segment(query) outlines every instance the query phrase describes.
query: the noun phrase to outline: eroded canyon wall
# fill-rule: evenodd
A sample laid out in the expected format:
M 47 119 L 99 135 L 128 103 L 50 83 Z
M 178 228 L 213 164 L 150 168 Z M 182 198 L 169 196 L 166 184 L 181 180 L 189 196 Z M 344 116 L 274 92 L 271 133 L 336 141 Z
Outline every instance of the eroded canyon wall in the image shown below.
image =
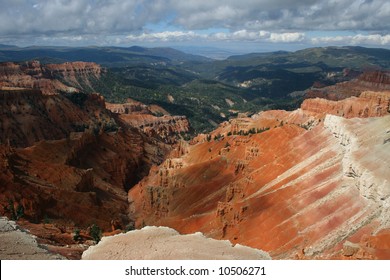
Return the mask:
M 390 92 L 373 93 L 367 92 L 358 97 L 336 102 L 319 99 L 306 100 L 301 109 L 292 112 L 278 111 L 263 112 L 252 117 L 232 120 L 223 124 L 209 135 L 200 135 L 157 168 L 152 168 L 148 176 L 129 192 L 130 211 L 138 226 L 149 225 L 163 225 L 172 227 L 183 233 L 200 231 L 213 238 L 225 239 L 267 251 L 275 258 L 342 258 L 344 241 L 361 242 L 382 235 L 382 231 L 389 228 L 390 159 L 390 123 L 389 108 Z M 360 250 L 360 258 L 375 258 L 379 256 L 375 248 Z M 380 257 L 390 256 L 388 251 L 382 249 Z

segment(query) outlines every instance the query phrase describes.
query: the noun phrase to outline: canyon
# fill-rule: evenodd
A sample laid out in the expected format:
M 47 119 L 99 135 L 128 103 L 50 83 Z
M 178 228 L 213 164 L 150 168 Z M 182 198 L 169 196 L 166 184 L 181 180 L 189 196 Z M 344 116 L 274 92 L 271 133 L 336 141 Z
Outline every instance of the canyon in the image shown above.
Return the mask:
M 155 117 L 151 111 L 144 112 L 128 110 L 122 114 L 111 109 L 115 104 L 106 104 L 104 98 L 97 93 L 85 93 L 79 86 L 92 84 L 91 79 L 97 78 L 102 70 L 95 64 L 78 62 L 43 66 L 36 62 L 22 64 L 6 63 L 1 65 L 0 88 L 1 111 L 0 128 L 0 150 L 1 164 L 0 185 L 0 214 L 10 217 L 17 215 L 18 209 L 23 212 L 21 224 L 39 237 L 38 241 L 54 246 L 53 250 L 63 250 L 64 245 L 74 245 L 76 253 L 70 250 L 64 253 L 73 258 L 78 258 L 82 251 L 72 238 L 74 230 L 79 229 L 88 241 L 88 231 L 92 224 L 97 224 L 104 232 L 134 227 L 127 214 L 127 190 L 147 174 L 151 166 L 159 164 L 181 138 L 181 133 L 189 130 L 189 124 L 185 117 L 164 115 Z M 136 121 L 131 121 L 131 114 L 136 114 Z
M 42 65 L 37 61 L 22 63 L 0 63 L 0 167 L 0 215 L 17 219 L 19 226 L 27 229 L 52 251 L 73 259 L 79 259 L 83 251 L 94 243 L 90 228 L 96 225 L 107 235 L 131 232 L 103 239 L 93 250 L 101 250 L 96 258 L 113 258 L 115 244 L 130 245 L 161 233 L 168 239 L 155 238 L 161 244 L 170 240 L 194 242 L 194 248 L 217 242 L 249 247 L 264 251 L 260 258 L 287 259 L 390 259 L 390 94 L 388 72 L 371 71 L 347 82 L 328 87 L 311 87 L 300 107 L 294 111 L 272 110 L 259 112 L 251 115 L 243 114 L 222 123 L 213 131 L 186 139 L 192 127 L 185 116 L 173 116 L 160 106 L 146 104 L 130 99 L 121 104 L 107 102 L 95 89 L 96 82 L 106 70 L 95 63 L 78 62 Z M 136 248 L 138 253 L 122 258 L 142 258 L 142 248 Z M 192 257 L 214 259 L 212 253 L 206 256 L 198 253 Z M 150 258 L 162 259 L 161 255 L 150 254 Z M 161 250 L 179 250 L 174 248 L 161 246 Z M 186 254 L 177 256 L 188 258 Z
M 221 124 L 219 128 L 207 135 L 200 135 L 185 145 L 158 167 L 153 167 L 148 176 L 129 191 L 130 212 L 138 227 L 145 225 L 158 225 L 169 226 L 185 234 L 200 231 L 212 238 L 223 239 L 266 251 L 274 258 L 281 259 L 304 258 L 390 258 L 390 253 L 388 245 L 389 231 L 390 181 L 389 173 L 390 139 L 390 91 L 376 92 L 362 92 L 359 97 L 352 97 L 338 101 L 331 101 L 317 98 L 305 100 L 300 109 L 293 111 L 265 111 L 250 117 L 237 118 Z

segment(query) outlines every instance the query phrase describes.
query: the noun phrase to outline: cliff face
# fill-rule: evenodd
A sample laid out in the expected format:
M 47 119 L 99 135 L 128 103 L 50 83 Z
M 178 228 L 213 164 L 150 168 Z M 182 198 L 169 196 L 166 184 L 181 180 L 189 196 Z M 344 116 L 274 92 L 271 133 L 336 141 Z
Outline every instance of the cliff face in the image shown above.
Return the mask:
M 161 107 L 153 105 L 146 105 L 135 101 L 129 100 L 130 102 L 123 104 L 117 104 L 107 103 L 107 109 L 116 114 L 118 114 L 121 122 L 132 127 L 136 127 L 143 131 L 148 137 L 157 138 L 168 144 L 174 144 L 190 131 L 190 125 L 187 118 L 184 116 L 171 116 Z
M 316 99 L 294 112 L 274 111 L 261 113 L 251 118 L 244 118 L 225 123 L 210 135 L 200 135 L 178 153 L 174 154 L 157 168 L 152 168 L 148 176 L 129 191 L 130 210 L 138 225 L 163 225 L 173 227 L 183 234 L 200 231 L 213 238 L 224 239 L 264 250 L 276 258 L 344 258 L 343 245 L 345 241 L 360 242 L 364 240 L 376 240 L 376 248 L 384 248 L 381 230 L 390 228 L 388 214 L 390 204 L 389 149 L 390 117 L 387 109 L 380 110 L 383 98 L 389 98 L 390 93 L 385 92 L 380 94 L 370 93 L 340 103 Z M 369 117 L 371 113 L 360 116 L 360 109 L 354 109 L 347 114 L 350 119 L 337 116 L 348 102 L 360 100 L 374 116 L 385 116 L 376 118 L 351 118 L 356 117 Z M 377 255 L 374 248 L 358 256 L 364 258 L 378 258 L 387 254 Z
M 2 160 L 5 172 L 1 177 L 0 213 L 9 215 L 9 201 L 15 202 L 15 209 L 21 205 L 24 210 L 24 217 L 34 222 L 41 222 L 46 216 L 60 223 L 71 221 L 76 225 L 86 227 L 96 223 L 105 230 L 111 229 L 111 221 L 116 221 L 122 228 L 129 223 L 126 213 L 127 209 L 126 190 L 146 173 L 150 164 L 155 164 L 162 160 L 163 154 L 167 152 L 167 148 L 163 144 L 151 143 L 147 138 L 135 130 L 133 131 L 107 133 L 103 132 L 97 135 L 92 131 L 71 134 L 67 139 L 48 141 L 42 141 L 30 147 L 22 149 L 15 149 L 3 147 L 3 155 Z
M 89 95 L 78 93 L 66 96 L 57 94 L 53 95 L 46 95 L 37 89 L 10 89 L 6 90 L 0 90 L 0 101 L 2 105 L 0 109 L 0 143 L 9 143 L 15 147 L 24 147 L 32 145 L 36 142 L 43 140 L 48 140 L 61 139 L 66 137 L 72 132 L 83 131 L 88 128 L 102 129 L 107 125 L 115 123 L 113 119 L 105 109 L 103 97 L 95 94 Z
M 139 114 L 160 115 L 171 115 L 166 110 L 161 107 L 157 105 L 147 105 L 129 98 L 126 103 L 121 104 L 117 104 L 111 103 L 106 102 L 106 105 L 107 109 L 114 113 L 121 114 Z
M 167 116 L 157 117 L 152 115 L 140 114 L 122 114 L 119 118 L 125 123 L 131 125 L 131 126 L 140 128 L 147 136 L 160 139 L 166 143 L 173 144 L 177 142 L 181 134 L 185 134 L 189 132 L 190 124 L 185 116 Z
M 95 223 L 105 230 L 124 228 L 131 222 L 127 216 L 127 190 L 147 174 L 151 166 L 160 163 L 172 148 L 163 141 L 164 135 L 149 135 L 143 132 L 137 120 L 125 122 L 120 115 L 107 110 L 104 99 L 98 94 L 87 94 L 65 85 L 61 81 L 78 86 L 88 86 L 88 81 L 99 77 L 102 70 L 94 63 L 67 63 L 59 65 L 40 65 L 37 61 L 19 64 L 3 63 L 0 68 L 0 80 L 3 86 L 0 91 L 0 155 L 1 161 L 0 190 L 0 215 L 14 216 L 16 209 L 23 209 L 23 217 L 35 223 L 41 223 L 47 218 L 59 225 L 85 228 Z M 169 117 L 174 121 L 165 123 L 172 135 L 181 131 L 174 132 L 175 124 L 182 121 L 180 117 Z
M 353 97 L 339 101 L 335 101 L 317 98 L 309 99 L 304 100 L 300 109 L 290 112 L 279 110 L 264 111 L 249 117 L 244 117 L 233 119 L 223 123 L 215 130 L 208 135 L 201 134 L 193 139 L 191 143 L 197 143 L 201 141 L 205 141 L 207 137 L 211 140 L 220 135 L 244 135 L 260 133 L 273 128 L 282 127 L 287 124 L 291 124 L 299 126 L 306 129 L 311 129 L 322 122 L 327 114 L 330 114 L 347 118 L 353 118 L 358 117 L 362 118 L 373 117 L 379 117 L 384 116 L 390 113 L 390 91 L 376 92 L 366 91 L 361 93 L 359 97 Z
M 374 92 L 389 91 L 390 89 L 390 72 L 386 71 L 368 71 L 360 75 L 355 79 L 346 82 L 340 83 L 332 86 L 317 88 L 312 88 L 311 90 L 307 91 L 305 97 L 308 98 L 317 98 L 315 97 L 324 98 L 330 100 L 340 100 L 354 96 L 360 96 L 361 93 L 365 91 L 376 91 Z
M 304 111 L 305 110 L 317 113 L 323 113 L 325 112 L 329 114 L 341 116 L 346 118 L 361 117 L 365 118 L 368 117 L 379 117 L 388 114 L 390 111 L 390 91 L 380 92 L 375 92 L 367 91 L 362 93 L 358 98 L 354 97 L 336 102 L 322 99 L 306 99 L 303 103 L 301 107 Z
M 80 62 L 76 62 L 60 64 L 55 64 L 41 65 L 39 61 L 32 61 L 18 64 L 10 62 L 0 63 L 0 87 L 14 87 L 36 89 L 40 89 L 45 94 L 53 94 L 60 91 L 67 92 L 74 92 L 87 87 L 91 87 L 91 81 L 94 79 L 99 79 L 101 74 L 104 70 L 98 65 L 94 63 Z

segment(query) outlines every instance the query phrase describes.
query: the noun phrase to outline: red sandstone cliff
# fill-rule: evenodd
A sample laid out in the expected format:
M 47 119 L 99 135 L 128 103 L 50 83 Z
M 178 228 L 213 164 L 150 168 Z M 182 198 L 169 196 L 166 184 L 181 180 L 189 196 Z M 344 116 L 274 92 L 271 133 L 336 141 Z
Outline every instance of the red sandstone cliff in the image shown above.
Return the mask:
M 323 98 L 331 100 L 339 100 L 347 98 L 353 96 L 360 96 L 361 93 L 365 91 L 390 91 L 390 72 L 386 71 L 368 71 L 360 75 L 356 78 L 346 82 L 336 84 L 332 86 L 316 88 L 314 87 L 310 90 L 308 90 L 305 96 L 307 98 L 317 98 L 315 97 Z
M 78 62 L 43 66 L 36 62 L 18 64 L 2 63 L 0 69 L 0 101 L 2 105 L 0 111 L 0 215 L 13 216 L 11 202 L 15 209 L 22 207 L 24 214 L 24 218 L 35 223 L 42 223 L 46 218 L 58 226 L 68 228 L 71 232 L 74 227 L 85 228 L 95 222 L 105 231 L 124 227 L 131 222 L 127 216 L 127 190 L 147 174 L 152 165 L 160 164 L 172 147 L 163 142 L 164 133 L 158 130 L 159 134 L 154 137 L 143 132 L 140 122 L 152 127 L 156 124 L 166 128 L 169 133 L 167 142 L 172 141 L 173 137 L 179 135 L 181 131 L 173 131 L 179 127 L 184 131 L 188 129 L 186 119 L 168 116 L 165 124 L 157 118 L 147 122 L 135 120 L 134 126 L 132 120 L 107 110 L 103 97 L 98 94 L 86 94 L 63 84 L 60 80 L 66 80 L 68 85 L 82 81 L 85 87 L 91 79 L 98 78 L 102 70 L 95 64 Z M 158 111 L 157 107 L 151 106 L 151 112 Z
M 389 235 L 380 234 L 381 230 L 390 228 L 389 212 L 390 190 L 389 163 L 390 139 L 389 92 L 377 93 L 365 93 L 360 97 L 337 102 L 316 99 L 308 101 L 299 110 L 291 112 L 279 111 L 263 112 L 251 118 L 237 119 L 223 124 L 210 136 L 199 136 L 159 166 L 151 169 L 149 175 L 129 191 L 130 212 L 138 225 L 163 225 L 172 227 L 183 233 L 200 231 L 211 237 L 225 239 L 267 251 L 275 258 L 345 258 L 349 253 L 347 248 L 342 249 L 345 241 L 362 242 L 360 253 L 356 255 L 358 250 L 347 258 L 389 258 L 390 252 L 385 246 Z M 371 240 L 372 249 L 365 249 L 364 240 Z M 261 129 L 265 127 L 270 129 L 249 133 L 252 128 Z M 241 130 L 244 135 L 233 133 Z M 376 118 L 352 118 L 376 116 Z M 351 119 L 339 117 L 343 114 Z
M 190 125 L 187 118 L 184 116 L 170 116 L 169 113 L 159 106 L 153 105 L 146 105 L 136 101 L 129 100 L 128 103 L 122 104 L 117 104 L 107 103 L 106 106 L 110 111 L 117 114 L 120 121 L 132 127 L 136 127 L 143 131 L 148 137 L 157 138 L 168 144 L 174 144 L 190 131 Z
M 104 106 L 104 99 L 99 95 L 95 94 L 87 95 L 79 93 L 75 93 L 68 98 L 62 95 L 46 95 L 37 89 L 11 89 L 7 90 L 0 90 L 0 101 L 2 105 L 0 109 L 0 143 L 9 143 L 15 147 L 24 147 L 32 145 L 36 142 L 43 140 L 48 140 L 61 139 L 66 137 L 72 132 L 83 131 L 88 128 L 93 128 L 99 130 L 115 122 Z M 82 103 L 76 104 L 78 98 L 82 99 Z
M 38 61 L 32 61 L 18 64 L 10 62 L 0 63 L 0 87 L 14 87 L 34 89 L 39 89 L 45 94 L 53 94 L 60 91 L 67 92 L 73 92 L 78 91 L 84 87 L 90 87 L 89 90 L 91 89 L 91 80 L 95 79 L 99 79 L 101 74 L 104 70 L 98 65 L 94 63 L 84 62 L 76 62 L 60 64 L 53 64 L 43 65 Z
M 49 219 L 52 224 L 49 231 L 44 224 L 45 235 L 62 244 L 72 243 L 71 233 L 74 227 L 86 227 L 95 222 L 105 230 L 123 229 L 134 218 L 138 227 L 147 224 L 168 225 L 184 233 L 200 231 L 214 238 L 222 238 L 268 251 L 277 258 L 390 258 L 389 247 L 390 179 L 388 175 L 389 157 L 389 92 L 363 92 L 357 97 L 335 102 L 319 99 L 306 100 L 300 109 L 292 112 L 280 111 L 261 112 L 249 118 L 239 118 L 224 123 L 209 135 L 200 135 L 189 143 L 180 140 L 168 159 L 159 165 L 171 148 L 168 144 L 178 140 L 180 133 L 189 130 L 186 118 L 167 116 L 157 117 L 151 115 L 163 111 L 141 104 L 109 104 L 106 111 L 104 99 L 98 94 L 84 95 L 76 92 L 81 80 L 88 86 L 88 81 L 99 77 L 101 70 L 90 64 L 68 64 L 44 67 L 33 62 L 24 64 L 1 64 L 0 85 L 7 88 L 0 91 L 1 112 L 0 125 L 1 136 L 0 153 L 0 214 L 11 216 L 12 210 L 22 206 L 26 219 L 39 223 Z M 384 84 L 387 80 L 379 77 L 368 82 Z M 148 174 L 135 188 L 130 188 Z M 67 86 L 57 79 L 69 81 Z M 57 92 L 74 93 L 66 95 Z

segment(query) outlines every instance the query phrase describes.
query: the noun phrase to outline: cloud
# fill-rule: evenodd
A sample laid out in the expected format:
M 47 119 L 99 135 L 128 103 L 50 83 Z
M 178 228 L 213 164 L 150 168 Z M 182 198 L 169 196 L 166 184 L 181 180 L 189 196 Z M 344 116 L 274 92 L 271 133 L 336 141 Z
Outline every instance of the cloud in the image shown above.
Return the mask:
M 312 44 L 317 45 L 330 45 L 334 44 L 341 45 L 382 45 L 382 46 L 390 44 L 390 35 L 371 34 L 371 35 L 358 34 L 351 36 L 335 36 L 329 37 L 329 36 L 313 38 L 310 40 Z
M 305 39 L 305 35 L 302 33 L 295 32 L 293 33 L 279 33 L 281 34 L 276 33 L 272 33 L 270 37 L 270 41 L 273 42 L 281 42 L 285 43 L 294 42 L 301 42 Z
M 282 30 L 295 32 L 305 30 L 349 30 L 386 31 L 390 30 L 390 2 L 386 0 L 292 0 L 288 1 L 280 0 L 224 0 L 209 0 L 203 1 L 195 0 L 68 0 L 0 0 L 0 34 L 6 35 L 39 33 L 43 34 L 65 32 L 82 33 L 87 34 L 103 32 L 130 32 L 143 30 L 147 24 L 165 22 L 176 27 L 176 29 L 195 30 L 214 28 L 226 28 L 234 32 L 243 29 L 255 31 L 261 30 L 278 31 Z
M 157 41 L 166 42 L 168 41 L 173 42 L 179 42 L 196 40 L 209 41 L 217 41 L 260 42 L 302 42 L 305 38 L 305 34 L 296 32 L 292 33 L 273 33 L 266 31 L 257 31 L 257 32 L 245 30 L 240 30 L 233 32 L 222 32 L 207 34 L 197 33 L 193 31 L 189 31 L 185 32 L 181 31 L 169 31 L 153 33 L 144 33 L 137 35 L 129 35 L 125 38 L 130 42 L 159 42 Z
M 113 33 L 135 31 L 139 31 L 148 23 L 160 21 L 166 15 L 167 7 L 163 4 L 164 0 L 133 0 L 129 1 L 115 0 L 40 0 L 33 1 L 29 0 L 0 0 L 0 33 L 1 36 L 10 35 L 53 34 L 73 33 L 82 34 Z
M 181 31 L 163 31 L 165 32 L 149 33 L 143 33 L 139 35 L 130 35 L 126 36 L 126 38 L 129 42 L 133 41 L 138 42 L 156 42 L 160 41 L 162 42 L 173 41 L 177 42 L 178 41 L 189 41 L 194 39 L 205 38 L 206 38 L 206 36 L 199 34 L 196 33 L 192 31 L 185 32 Z
M 346 30 L 353 29 L 375 31 L 389 31 L 390 23 L 388 19 L 390 12 L 390 3 L 386 0 L 372 0 L 368 1 L 360 0 L 293 0 L 286 1 L 282 0 L 239 0 L 241 1 L 231 0 L 224 1 L 214 0 L 202 1 L 200 5 L 200 0 L 170 0 L 170 5 L 175 8 L 177 15 L 174 22 L 181 26 L 190 29 L 202 29 L 211 26 L 224 28 L 228 28 L 232 30 L 247 29 L 258 30 L 333 30 Z
M 124 42 L 159 42 L 200 40 L 205 41 L 237 41 L 283 43 L 301 43 L 316 44 L 350 42 L 354 44 L 375 44 L 384 46 L 388 44 L 390 5 L 388 0 L 242 0 L 188 0 L 184 1 L 180 0 L 0 0 L 0 42 L 38 42 L 43 40 L 54 44 L 55 40 L 59 42 L 98 44 Z M 309 31 L 331 32 L 332 31 L 361 33 L 365 35 L 341 36 L 328 36 L 321 38 L 309 38 L 305 34 Z

